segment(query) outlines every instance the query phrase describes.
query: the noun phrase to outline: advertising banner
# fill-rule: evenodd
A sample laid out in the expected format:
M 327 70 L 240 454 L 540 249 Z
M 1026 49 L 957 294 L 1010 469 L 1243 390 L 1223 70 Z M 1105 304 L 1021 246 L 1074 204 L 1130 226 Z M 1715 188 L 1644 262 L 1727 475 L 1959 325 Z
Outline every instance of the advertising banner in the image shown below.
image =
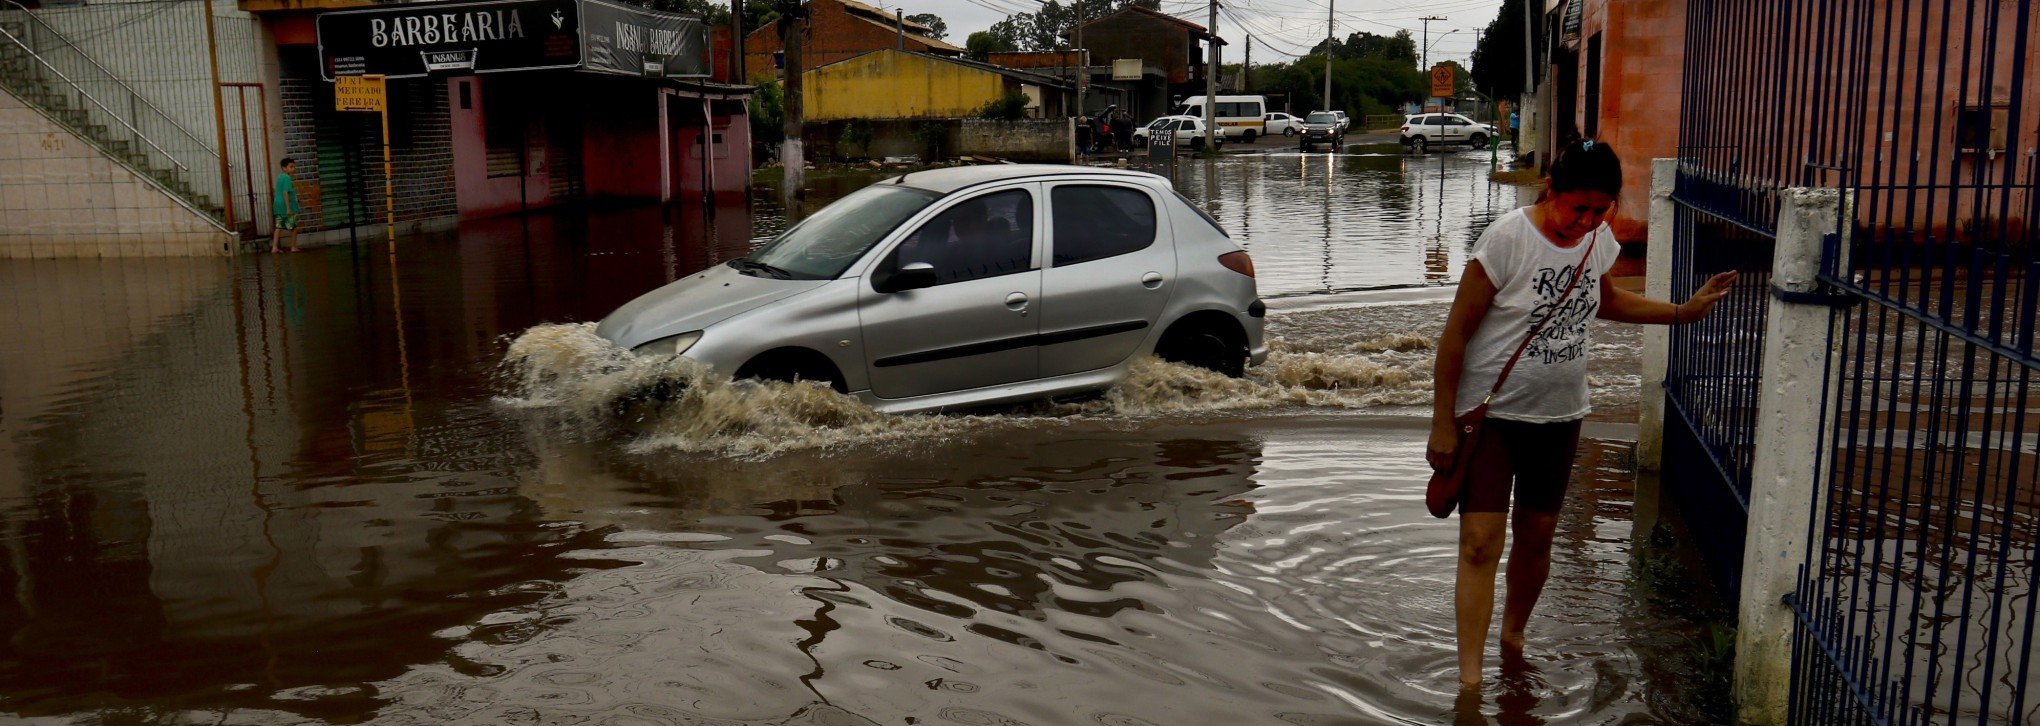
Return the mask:
M 380 75 L 390 78 L 413 78 L 435 73 L 465 74 L 552 68 L 576 68 L 582 64 L 580 3 L 576 0 L 501 0 L 475 3 L 424 3 L 366 10 L 329 12 L 318 16 L 316 22 L 323 78 L 329 81 L 341 76 Z
M 595 0 L 583 0 L 582 21 L 586 69 L 656 77 L 705 77 L 710 75 L 708 27 L 698 18 L 656 12 Z

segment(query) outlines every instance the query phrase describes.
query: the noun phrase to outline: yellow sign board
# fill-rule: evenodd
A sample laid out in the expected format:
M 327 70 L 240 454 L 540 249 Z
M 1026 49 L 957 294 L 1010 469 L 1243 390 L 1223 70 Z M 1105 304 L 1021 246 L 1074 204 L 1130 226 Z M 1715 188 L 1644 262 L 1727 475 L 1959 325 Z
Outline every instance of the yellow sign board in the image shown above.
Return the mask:
M 335 79 L 335 102 L 337 111 L 369 111 L 376 112 L 386 110 L 386 86 L 384 76 L 340 76 Z
M 1456 89 L 1456 79 L 1453 67 L 1446 64 L 1434 65 L 1430 72 L 1431 90 L 1431 96 L 1449 98 L 1454 96 Z

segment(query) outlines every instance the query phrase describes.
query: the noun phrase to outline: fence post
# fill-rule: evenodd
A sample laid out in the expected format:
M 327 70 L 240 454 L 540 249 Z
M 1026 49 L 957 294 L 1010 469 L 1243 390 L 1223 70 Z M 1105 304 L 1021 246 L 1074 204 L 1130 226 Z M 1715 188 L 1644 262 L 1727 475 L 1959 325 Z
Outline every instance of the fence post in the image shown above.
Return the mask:
M 1808 534 L 1820 513 L 1821 477 L 1816 469 L 1823 408 L 1831 382 L 1829 353 L 1835 340 L 1830 306 L 1779 300 L 1776 292 L 1815 293 L 1825 234 L 1835 230 L 1845 195 L 1839 189 L 1790 188 L 1783 191 L 1776 232 L 1761 381 L 1756 418 L 1747 535 L 1744 548 L 1734 685 L 1741 724 L 1785 724 L 1790 694 L 1794 615 L 1781 599 L 1795 590 L 1808 553 Z
M 1644 295 L 1653 300 L 1671 300 L 1672 262 L 1676 245 L 1675 204 L 1671 199 L 1679 160 L 1671 158 L 1652 159 L 1652 179 L 1648 214 L 1647 253 Z M 1649 326 L 1644 329 L 1643 342 L 1638 440 L 1636 448 L 1637 467 L 1642 471 L 1659 472 L 1662 462 L 1665 392 L 1663 384 L 1667 374 L 1670 333 L 1668 327 Z M 1638 500 L 1641 505 L 1644 492 L 1638 491 Z

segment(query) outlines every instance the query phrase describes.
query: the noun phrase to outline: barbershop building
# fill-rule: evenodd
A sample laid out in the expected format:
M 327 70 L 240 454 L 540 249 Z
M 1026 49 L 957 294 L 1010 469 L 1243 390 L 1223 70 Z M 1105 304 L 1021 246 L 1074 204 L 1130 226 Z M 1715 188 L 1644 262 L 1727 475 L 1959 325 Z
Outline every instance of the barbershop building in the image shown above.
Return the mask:
M 337 231 L 381 223 L 384 197 L 381 126 L 377 113 L 335 110 L 334 79 L 357 74 L 386 77 L 395 207 L 399 228 L 412 229 L 586 201 L 701 204 L 743 195 L 749 183 L 748 87 L 714 82 L 708 30 L 698 19 L 599 0 L 501 0 L 475 3 L 395 4 L 356 10 L 300 13 L 281 3 L 268 16 L 277 47 L 281 143 L 274 156 L 295 158 L 305 207 L 303 229 Z

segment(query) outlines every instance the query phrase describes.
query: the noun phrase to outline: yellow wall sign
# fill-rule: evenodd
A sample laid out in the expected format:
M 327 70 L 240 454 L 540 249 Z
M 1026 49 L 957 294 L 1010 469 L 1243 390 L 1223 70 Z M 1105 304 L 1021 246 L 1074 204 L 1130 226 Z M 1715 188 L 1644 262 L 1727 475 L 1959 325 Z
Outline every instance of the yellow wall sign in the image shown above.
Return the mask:
M 1451 65 L 1440 64 L 1433 67 L 1430 72 L 1431 86 L 1431 96 L 1436 97 L 1452 98 L 1456 89 L 1456 79 L 1454 70 Z
M 385 79 L 381 76 L 340 76 L 335 78 L 335 95 L 336 111 L 384 111 L 386 107 Z

